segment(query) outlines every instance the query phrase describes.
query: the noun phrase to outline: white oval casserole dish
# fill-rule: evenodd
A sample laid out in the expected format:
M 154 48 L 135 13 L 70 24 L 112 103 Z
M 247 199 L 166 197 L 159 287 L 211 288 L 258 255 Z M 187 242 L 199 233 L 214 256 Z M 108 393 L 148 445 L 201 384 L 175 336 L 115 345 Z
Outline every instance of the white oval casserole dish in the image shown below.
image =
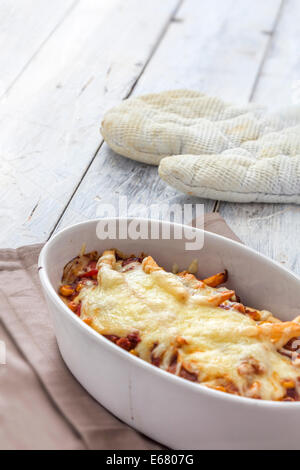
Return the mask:
M 269 310 L 283 320 L 291 320 L 300 314 L 300 279 L 278 264 L 242 245 L 217 235 L 205 232 L 203 249 L 199 251 L 185 251 L 186 240 L 98 240 L 96 233 L 97 219 L 69 227 L 55 235 L 43 248 L 39 259 L 40 277 L 49 309 L 53 316 L 55 332 L 63 359 L 74 376 L 93 397 L 120 419 L 151 438 L 173 449 L 300 449 L 300 437 L 298 433 L 300 416 L 300 402 L 288 403 L 262 401 L 239 397 L 215 391 L 165 372 L 129 354 L 94 331 L 69 310 L 56 294 L 59 285 L 64 265 L 79 253 L 84 242 L 87 251 L 117 248 L 127 254 L 144 252 L 151 255 L 164 269 L 171 270 L 174 262 L 185 269 L 196 257 L 199 261 L 199 273 L 203 278 L 226 269 L 230 272 L 228 286 L 235 289 L 244 303 L 252 307 Z M 174 228 L 174 224 L 159 222 L 160 226 L 167 224 Z M 192 228 L 186 227 L 187 233 Z

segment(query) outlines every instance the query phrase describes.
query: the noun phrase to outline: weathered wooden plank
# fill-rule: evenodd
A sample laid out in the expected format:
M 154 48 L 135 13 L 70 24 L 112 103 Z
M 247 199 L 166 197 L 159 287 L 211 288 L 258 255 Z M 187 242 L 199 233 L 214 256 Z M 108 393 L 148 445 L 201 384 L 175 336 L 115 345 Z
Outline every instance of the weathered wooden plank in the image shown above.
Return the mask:
M 1 229 L 0 244 L 13 246 L 45 240 L 48 236 L 101 142 L 99 131 L 101 117 L 106 109 L 127 96 L 150 56 L 180 0 L 148 0 L 143 2 L 142 9 L 140 0 L 111 0 L 107 2 L 96 0 L 84 0 L 77 5 L 63 23 L 49 39 L 8 93 L 0 108 L 0 124 L 1 128 L 0 143 L 0 197 L 1 201 L 0 216 Z
M 267 0 L 262 2 L 258 0 L 209 0 L 211 1 L 185 0 L 168 32 L 135 89 L 135 93 L 154 92 L 177 88 L 191 88 L 235 102 L 248 102 L 253 87 L 269 42 L 269 33 L 273 28 L 282 0 Z
M 300 210 L 299 206 L 256 204 L 229 204 L 221 203 L 220 211 L 227 221 L 245 243 L 250 246 L 280 262 L 300 275 L 300 243 L 298 234 L 300 230 Z M 261 77 L 254 95 L 254 102 L 277 106 L 291 104 L 295 101 L 294 91 L 291 84 L 300 77 L 300 53 L 295 40 L 299 36 L 300 28 L 298 19 L 300 14 L 300 3 L 296 0 L 286 0 L 282 12 L 282 16 L 279 23 L 263 68 Z
M 70 12 L 79 0 L 14 0 L 2 0 L 0 6 L 0 98 L 18 77 L 44 43 Z
M 134 95 L 174 88 L 192 88 L 215 94 L 234 101 L 248 101 L 258 74 L 269 40 L 267 32 L 272 29 L 280 4 L 280 0 L 269 0 L 262 2 L 227 0 L 211 0 L 207 2 L 196 0 L 186 0 L 181 7 L 135 88 Z M 159 179 L 156 168 L 136 163 L 116 155 L 104 144 L 66 211 L 58 227 L 63 227 L 84 218 L 92 218 L 98 216 L 101 203 L 112 202 L 117 206 L 119 194 L 126 195 L 130 203 L 139 202 L 147 205 L 164 202 L 181 204 L 193 202 L 204 203 L 206 211 L 213 210 L 214 201 L 204 201 L 186 196 L 169 187 Z M 133 215 L 141 215 L 137 209 Z
M 275 33 L 271 40 L 270 48 L 263 67 L 262 72 L 255 90 L 254 101 L 273 107 L 277 107 L 300 103 L 300 51 L 297 40 L 300 35 L 300 25 L 299 21 L 300 5 L 297 0 L 284 0 L 279 23 Z

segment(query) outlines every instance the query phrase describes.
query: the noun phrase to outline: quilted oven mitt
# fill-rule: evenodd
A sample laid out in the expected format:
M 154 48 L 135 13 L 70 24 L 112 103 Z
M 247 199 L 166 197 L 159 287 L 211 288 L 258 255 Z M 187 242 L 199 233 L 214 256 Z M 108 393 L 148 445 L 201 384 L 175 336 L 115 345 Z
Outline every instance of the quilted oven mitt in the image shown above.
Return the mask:
M 172 186 L 190 195 L 227 201 L 242 202 L 279 202 L 300 203 L 300 107 L 294 107 L 271 114 L 265 108 L 254 105 L 236 106 L 194 91 L 176 90 L 129 99 L 111 110 L 104 117 L 101 130 L 104 139 L 113 150 L 122 155 L 135 160 L 159 166 L 159 174 L 163 180 Z

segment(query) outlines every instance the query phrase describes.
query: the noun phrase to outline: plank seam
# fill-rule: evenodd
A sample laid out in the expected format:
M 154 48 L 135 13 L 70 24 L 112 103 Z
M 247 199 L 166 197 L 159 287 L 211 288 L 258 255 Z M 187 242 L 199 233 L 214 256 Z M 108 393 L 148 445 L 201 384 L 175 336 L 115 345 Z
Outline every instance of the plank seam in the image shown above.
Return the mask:
M 150 63 L 158 48 L 169 28 L 178 11 L 182 5 L 185 0 L 178 0 L 178 1 L 157 38 L 157 40 L 154 45 L 145 63 L 136 79 L 132 85 L 130 89 L 123 99 L 124 100 L 130 97 L 137 85 L 141 77 Z M 47 239 L 48 241 L 56 230 L 60 222 L 64 216 L 72 200 L 98 154 L 99 153 L 104 142 L 103 138 L 93 155 L 83 174 L 66 204 L 58 219 L 50 233 Z
M 281 1 L 272 29 L 269 33 L 269 38 L 266 45 L 265 51 L 264 53 L 254 81 L 252 89 L 250 94 L 249 103 L 253 100 L 264 66 L 266 62 L 267 57 L 268 57 L 272 42 L 273 42 L 275 32 L 276 32 L 281 16 L 284 4 L 285 4 L 286 0 L 281 0 Z

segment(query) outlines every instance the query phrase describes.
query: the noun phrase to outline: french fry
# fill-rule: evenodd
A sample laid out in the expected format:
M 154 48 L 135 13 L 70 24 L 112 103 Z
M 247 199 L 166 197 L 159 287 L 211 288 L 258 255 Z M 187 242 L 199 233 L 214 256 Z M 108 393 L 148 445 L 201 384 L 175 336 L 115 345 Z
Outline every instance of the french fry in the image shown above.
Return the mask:
M 104 265 L 109 266 L 112 268 L 114 268 L 116 261 L 115 250 L 105 250 L 102 255 L 99 259 L 97 264 L 97 268 L 100 270 Z
M 210 297 L 208 297 L 207 302 L 212 305 L 217 307 L 218 306 L 227 300 L 231 299 L 235 294 L 235 292 L 233 291 L 224 291 Z
M 163 270 L 155 261 L 151 256 L 149 256 L 145 258 L 144 259 L 142 263 L 142 267 L 145 273 L 148 274 L 153 273 L 151 272 Z
M 225 269 L 225 271 L 214 275 L 210 277 L 203 280 L 203 281 L 207 286 L 212 287 L 217 287 L 220 285 L 225 283 L 228 279 L 228 273 Z
M 196 276 L 186 271 L 184 271 L 180 273 L 179 272 L 178 276 L 183 279 L 189 282 L 193 288 L 202 288 L 206 285 L 204 283 L 196 278 Z
M 147 274 L 153 274 L 161 288 L 165 289 L 165 290 L 173 295 L 180 301 L 186 301 L 188 297 L 188 291 L 182 282 L 177 276 L 170 273 L 165 272 L 155 261 L 151 256 L 149 256 L 143 260 L 142 265 L 143 270 Z
M 118 285 L 126 285 L 126 280 L 123 274 L 115 270 L 116 264 L 116 259 L 115 250 L 106 250 L 103 254 L 99 259 L 97 264 L 98 274 L 97 276 L 98 284 L 101 285 L 102 289 L 107 289 L 114 288 Z
M 292 321 L 291 322 L 273 323 L 264 323 L 257 326 L 258 330 L 262 335 L 266 337 L 273 343 L 281 347 L 288 343 L 291 339 L 296 338 L 300 336 L 300 324 Z
M 235 292 L 233 291 L 223 291 L 213 295 L 209 296 L 196 294 L 191 297 L 191 299 L 195 304 L 202 305 L 208 305 L 216 307 L 218 307 L 222 304 L 227 300 L 231 299 L 235 294 Z

